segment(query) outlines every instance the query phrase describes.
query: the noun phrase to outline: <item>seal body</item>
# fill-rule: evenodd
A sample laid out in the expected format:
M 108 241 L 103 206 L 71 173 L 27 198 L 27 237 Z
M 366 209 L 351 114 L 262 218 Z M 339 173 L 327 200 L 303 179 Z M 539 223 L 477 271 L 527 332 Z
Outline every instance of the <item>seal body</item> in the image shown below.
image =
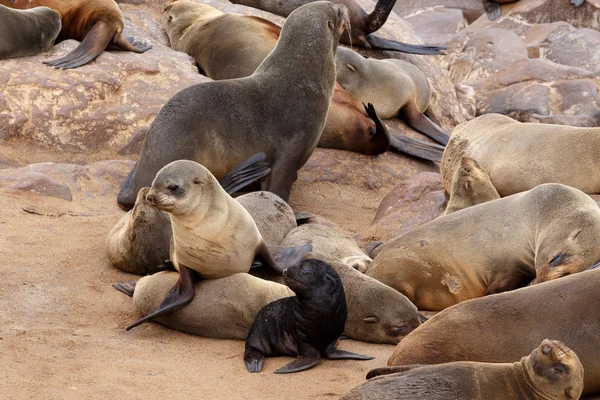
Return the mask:
M 417 398 L 427 400 L 447 399 L 466 400 L 478 399 L 495 400 L 523 400 L 530 399 L 543 400 L 552 399 L 561 400 L 578 399 L 582 392 L 584 371 L 578 356 L 570 349 L 559 341 L 545 339 L 530 355 L 522 358 L 520 362 L 508 363 L 454 362 L 440 365 L 422 366 L 418 365 L 399 367 L 400 372 L 372 379 L 342 396 L 340 400 L 382 400 L 387 399 L 412 400 Z
M 600 248 L 597 244 L 597 239 L 600 235 L 600 210 L 592 199 L 580 191 L 560 184 L 544 184 L 526 192 L 481 204 L 440 217 L 383 244 L 380 250 L 367 270 L 366 274 L 398 290 L 409 298 L 419 309 L 437 311 L 468 299 L 518 288 L 526 285 L 535 278 L 534 282 L 542 282 L 585 270 L 600 258 Z
M 452 178 L 463 157 L 469 157 L 475 160 L 488 172 L 493 185 L 502 197 L 527 190 L 544 183 L 561 183 L 578 189 L 590 194 L 600 193 L 600 176 L 597 172 L 600 167 L 598 156 L 600 149 L 600 128 L 586 128 L 547 124 L 529 123 L 521 123 L 510 118 L 499 114 L 486 114 L 458 126 L 453 131 L 450 140 L 444 152 L 440 168 L 445 189 L 450 192 Z
M 600 310 L 596 306 L 600 300 L 600 293 L 597 289 L 600 284 L 600 270 L 591 270 L 553 281 L 462 303 L 441 312 L 403 339 L 393 352 L 388 362 L 390 366 L 417 364 L 438 364 L 456 361 L 511 362 L 527 352 L 544 338 L 551 337 L 564 343 L 578 355 L 585 370 L 583 396 L 600 392 L 600 355 L 597 339 L 600 329 Z M 489 328 L 493 320 L 493 329 Z
M 50 49 L 51 48 L 61 29 L 61 18 L 59 13 L 47 7 L 39 7 L 29 10 L 15 10 L 0 4 L 0 43 L 0 59 L 6 59 L 33 55 Z
M 459 168 L 455 171 L 447 207 L 444 214 L 449 214 L 462 209 L 493 200 L 499 199 L 500 197 L 497 191 L 491 182 L 489 175 L 475 160 L 468 157 L 463 157 Z
M 286 20 L 275 48 L 251 77 L 203 83 L 186 88 L 177 94 L 163 106 L 151 126 L 142 146 L 141 154 L 130 179 L 126 180 L 119 196 L 119 204 L 126 208 L 131 208 L 134 193 L 141 187 L 146 186 L 161 167 L 174 160 L 185 159 L 200 162 L 218 178 L 251 154 L 265 152 L 272 169 L 271 174 L 261 180 L 261 189 L 271 191 L 287 201 L 297 173 L 311 155 L 319 140 L 331 100 L 335 83 L 334 59 L 338 38 L 346 20 L 344 8 L 325 2 L 317 2 L 298 9 Z M 173 140 L 173 132 L 177 132 L 177 141 Z

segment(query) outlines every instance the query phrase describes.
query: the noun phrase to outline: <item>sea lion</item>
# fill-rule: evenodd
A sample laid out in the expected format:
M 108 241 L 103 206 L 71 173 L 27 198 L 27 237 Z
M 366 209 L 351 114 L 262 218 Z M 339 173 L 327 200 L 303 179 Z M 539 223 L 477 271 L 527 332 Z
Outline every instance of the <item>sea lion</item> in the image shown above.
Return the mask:
M 424 114 L 428 108 L 431 96 L 431 90 L 426 76 L 418 67 L 406 61 L 394 59 L 386 59 L 382 60 L 367 58 L 349 49 L 340 47 L 336 55 L 336 78 L 339 84 L 350 94 L 357 104 L 366 103 L 372 103 L 374 107 L 382 118 L 402 117 L 410 127 L 428 136 L 442 145 L 446 145 L 450 136 Z
M 400 291 L 421 310 L 438 311 L 465 300 L 514 289 L 527 285 L 535 278 L 534 283 L 547 281 L 585 270 L 600 258 L 598 239 L 600 235 L 600 210 L 594 201 L 579 190 L 558 184 L 544 184 L 525 192 L 481 204 L 439 217 L 383 244 L 367 270 L 366 274 Z
M 339 400 L 383 400 L 387 399 L 406 400 L 420 399 L 425 400 L 450 399 L 461 400 L 483 399 L 488 400 L 562 400 L 579 399 L 583 389 L 584 369 L 577 355 L 560 341 L 546 339 L 527 356 L 522 357 L 520 361 L 511 363 L 453 362 L 440 365 L 420 365 L 399 367 L 400 372 L 374 378 L 345 394 Z
M 577 188 L 588 194 L 600 193 L 600 175 L 596 173 L 600 167 L 600 128 L 587 128 L 537 123 L 521 123 L 501 114 L 486 114 L 459 125 L 453 131 L 449 142 L 444 153 L 440 168 L 445 189 L 449 191 L 453 175 L 461 160 L 465 156 L 473 158 L 488 172 L 493 185 L 502 197 L 527 190 L 544 183 L 560 183 Z
M 170 260 L 180 275 L 178 282 L 169 293 L 157 311 L 141 319 L 129 326 L 127 330 L 171 312 L 188 304 L 194 298 L 194 273 L 205 279 L 223 278 L 237 273 L 248 272 L 255 258 L 260 257 L 265 265 L 279 271 L 290 265 L 295 265 L 312 248 L 308 246 L 286 250 L 276 263 L 271 255 L 250 214 L 222 188 L 214 176 L 203 166 L 193 161 L 179 160 L 167 165 L 158 172 L 146 197 L 147 201 L 158 209 L 169 213 L 173 234 L 170 251 Z
M 474 159 L 467 157 L 463 157 L 461 161 L 460 168 L 456 169 L 452 182 L 452 186 L 449 199 L 444 214 L 450 214 L 456 211 L 489 201 L 501 198 L 492 184 L 488 173 Z
M 502 13 L 500 4 L 511 3 L 519 0 L 481 0 L 485 10 L 489 19 L 489 20 L 493 21 L 500 17 Z M 581 6 L 586 0 L 569 0 L 573 5 L 577 7 Z
M 297 295 L 272 302 L 260 310 L 255 319 L 246 340 L 244 358 L 248 371 L 252 373 L 260 372 L 266 356 L 286 355 L 298 357 L 296 360 L 279 369 L 274 373 L 290 373 L 302 371 L 311 368 L 319 363 L 321 358 L 369 360 L 374 358 L 335 349 L 346 322 L 347 311 L 344 291 L 340 277 L 327 263 L 319 260 L 309 259 L 296 266 L 285 269 L 283 275 L 286 285 Z
M 138 193 L 134 207 L 121 218 L 109 233 L 106 239 L 107 256 L 112 265 L 123 271 L 140 275 L 151 274 L 164 269 L 166 261 L 169 257 L 169 248 L 172 235 L 172 228 L 168 214 L 154 207 L 145 199 L 150 188 L 142 188 Z M 271 170 L 264 161 L 265 153 L 259 153 L 242 162 L 219 181 L 224 190 L 231 195 L 237 190 L 268 174 Z M 269 228 L 261 225 L 258 231 L 270 233 Z M 296 226 L 293 211 L 291 211 L 291 218 Z M 263 222 L 259 220 L 259 225 Z M 270 225 L 272 230 L 274 225 Z
M 28 56 L 49 50 L 51 48 L 61 29 L 61 18 L 59 13 L 47 7 L 39 7 L 29 10 L 14 10 L 0 4 L 0 43 L 0 59 L 4 59 Z
M 275 48 L 250 77 L 197 84 L 182 90 L 165 104 L 151 125 L 143 143 L 139 160 L 121 188 L 118 198 L 119 205 L 127 209 L 133 205 L 134 195 L 140 187 L 147 186 L 160 168 L 174 160 L 185 159 L 200 162 L 218 178 L 229 169 L 250 155 L 263 151 L 267 154 L 267 162 L 271 165 L 272 173 L 261 180 L 261 189 L 270 191 L 287 201 L 298 171 L 311 155 L 321 135 L 335 86 L 335 69 L 334 60 L 339 36 L 347 19 L 347 13 L 344 7 L 323 1 L 306 5 L 293 12 L 285 22 Z M 173 140 L 173 132 L 177 132 L 177 140 Z
M 346 44 L 376 49 L 397 51 L 414 54 L 433 55 L 446 54 L 441 51 L 447 48 L 443 46 L 421 45 L 415 45 L 382 38 L 371 34 L 383 26 L 394 6 L 396 0 L 379 0 L 371 14 L 367 14 L 365 10 L 354 0 L 334 0 L 333 3 L 341 4 L 347 7 L 349 16 L 349 29 L 340 37 L 340 41 Z M 317 0 L 292 0 L 288 1 L 268 0 L 233 0 L 232 3 L 245 5 L 273 13 L 285 17 L 302 5 L 308 4 Z
M 82 43 L 70 53 L 59 59 L 43 62 L 49 65 L 65 69 L 75 68 L 90 62 L 102 53 L 108 46 L 114 49 L 142 53 L 153 47 L 144 43 L 136 42 L 122 36 L 124 25 L 122 14 L 117 4 L 112 0 L 0 0 L 0 4 L 16 9 L 28 9 L 40 6 L 46 6 L 59 12 L 62 17 L 62 28 L 57 40 L 75 39 Z
M 555 338 L 571 348 L 579 357 L 584 368 L 584 396 L 600 392 L 600 347 L 596 344 L 600 330 L 600 309 L 596 306 L 600 301 L 600 270 L 591 270 L 553 281 L 462 303 L 441 312 L 403 339 L 395 349 L 388 362 L 389 366 L 417 364 L 438 364 L 456 361 L 509 362 L 516 359 L 547 337 Z

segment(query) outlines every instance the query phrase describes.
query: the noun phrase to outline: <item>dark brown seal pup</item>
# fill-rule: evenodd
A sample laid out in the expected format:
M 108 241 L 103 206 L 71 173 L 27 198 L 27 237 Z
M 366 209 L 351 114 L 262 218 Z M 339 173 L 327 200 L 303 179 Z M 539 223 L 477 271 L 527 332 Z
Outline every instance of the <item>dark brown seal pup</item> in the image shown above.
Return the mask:
M 456 211 L 489 201 L 499 199 L 500 195 L 492 184 L 488 173 L 481 167 L 477 161 L 469 157 L 463 157 L 459 168 L 457 168 L 454 174 L 450 195 L 444 214 L 450 214 Z
M 291 373 L 306 370 L 318 364 L 322 357 L 333 359 L 349 359 L 368 360 L 373 358 L 335 349 L 346 322 L 347 312 L 344 290 L 339 276 L 326 262 L 312 259 L 303 261 L 301 265 L 288 268 L 282 272 L 286 284 L 297 296 L 277 300 L 267 305 L 257 314 L 246 340 L 244 359 L 249 372 L 261 372 L 265 356 L 297 356 L 296 360 L 279 369 L 274 373 Z
M 349 15 L 350 28 L 340 39 L 343 43 L 351 45 L 359 45 L 366 48 L 397 51 L 414 54 L 435 55 L 443 54 L 444 46 L 416 45 L 404 43 L 379 37 L 372 34 L 383 26 L 394 6 L 396 0 L 379 0 L 371 14 L 367 14 L 365 10 L 354 0 L 333 0 L 332 3 L 341 4 L 347 7 Z M 285 1 L 273 0 L 233 0 L 232 3 L 246 5 L 286 17 L 299 7 L 317 0 L 289 0 Z
M 592 199 L 579 190 L 559 184 L 545 184 L 525 192 L 474 206 L 435 219 L 383 244 L 365 273 L 405 294 L 420 310 L 438 311 L 468 299 L 515 289 L 527 285 L 535 278 L 535 282 L 542 282 L 583 271 L 600 259 L 598 240 L 600 236 L 600 209 Z
M 44 62 L 46 64 L 65 69 L 74 68 L 85 64 L 91 61 L 99 55 L 109 46 L 116 49 L 141 53 L 146 51 L 153 46 L 131 41 L 122 36 L 124 25 L 123 17 L 119 8 L 113 0 L 0 0 L 0 4 L 17 9 L 28 9 L 39 6 L 46 6 L 59 12 L 62 17 L 62 28 L 57 40 L 75 39 L 82 43 L 70 53 L 60 59 Z
M 500 17 L 502 13 L 500 4 L 511 3 L 519 0 L 482 0 L 482 3 L 489 19 L 493 21 Z M 573 5 L 577 7 L 581 6 L 586 0 L 569 0 Z
M 265 152 L 273 173 L 261 180 L 261 189 L 270 191 L 287 201 L 298 171 L 309 158 L 317 144 L 324 126 L 335 85 L 335 55 L 339 36 L 347 19 L 345 7 L 322 1 L 304 6 L 293 12 L 286 20 L 275 48 L 250 77 L 197 84 L 182 90 L 166 103 L 155 118 L 143 143 L 139 160 L 121 188 L 117 201 L 123 208 L 130 209 L 139 188 L 147 186 L 160 168 L 172 161 L 182 159 L 199 161 L 218 178 L 251 154 Z
M 522 358 L 519 362 L 509 363 L 453 362 L 439 365 L 407 366 L 397 368 L 400 372 L 374 378 L 345 394 L 339 400 L 411 400 L 415 399 L 430 400 L 446 399 L 461 400 L 485 399 L 486 400 L 566 400 L 579 399 L 583 389 L 584 369 L 577 355 L 560 341 L 545 339 L 530 355 Z M 384 367 L 382 372 L 388 372 Z
M 600 270 L 594 269 L 549 282 L 462 303 L 441 312 L 405 337 L 395 349 L 388 362 L 389 366 L 417 364 L 438 364 L 456 361 L 511 362 L 527 352 L 544 338 L 551 337 L 564 343 L 578 355 L 585 370 L 583 395 L 600 393 L 600 348 L 597 343 L 600 332 L 600 290 Z
M 59 13 L 47 7 L 39 7 L 29 10 L 14 10 L 0 4 L 0 59 L 5 59 L 33 55 L 50 49 L 51 48 L 61 29 L 61 18 Z

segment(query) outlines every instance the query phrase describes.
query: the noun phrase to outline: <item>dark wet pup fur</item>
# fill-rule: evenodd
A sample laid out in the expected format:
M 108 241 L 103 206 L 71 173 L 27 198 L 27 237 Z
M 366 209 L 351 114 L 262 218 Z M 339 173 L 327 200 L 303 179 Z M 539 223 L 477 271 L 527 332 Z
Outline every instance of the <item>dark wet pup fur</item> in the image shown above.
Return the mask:
M 347 316 L 347 309 L 344 290 L 339 276 L 330 265 L 320 260 L 310 259 L 287 269 L 282 273 L 286 284 L 297 296 L 282 299 L 272 302 L 263 308 L 257 315 L 246 340 L 244 359 L 249 372 L 261 372 L 265 356 L 294 356 L 298 358 L 274 373 L 291 373 L 308 369 L 318 364 L 322 357 L 330 359 L 349 359 L 368 360 L 374 358 L 335 349 L 337 342 L 344 329 Z

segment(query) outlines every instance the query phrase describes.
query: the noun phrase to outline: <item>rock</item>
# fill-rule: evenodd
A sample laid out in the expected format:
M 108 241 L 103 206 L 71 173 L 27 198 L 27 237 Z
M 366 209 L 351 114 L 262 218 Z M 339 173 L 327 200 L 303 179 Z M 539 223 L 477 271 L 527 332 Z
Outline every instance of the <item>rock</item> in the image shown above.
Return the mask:
M 462 11 L 458 9 L 439 7 L 430 9 L 406 16 L 404 19 L 412 25 L 416 33 L 428 43 L 433 44 L 439 44 L 444 43 L 451 39 L 459 30 L 464 28 L 467 24 Z
M 41 195 L 54 197 L 70 201 L 72 200 L 72 196 L 70 190 L 66 185 L 55 180 L 47 175 L 35 172 L 26 172 L 15 184 L 10 187 L 13 189 L 26 190 Z
M 445 211 L 446 201 L 440 175 L 438 173 L 424 172 L 405 180 L 397 186 L 381 201 L 374 220 L 371 226 L 356 236 L 356 239 L 362 247 L 371 242 L 380 241 L 384 242 L 413 229 L 440 216 Z

